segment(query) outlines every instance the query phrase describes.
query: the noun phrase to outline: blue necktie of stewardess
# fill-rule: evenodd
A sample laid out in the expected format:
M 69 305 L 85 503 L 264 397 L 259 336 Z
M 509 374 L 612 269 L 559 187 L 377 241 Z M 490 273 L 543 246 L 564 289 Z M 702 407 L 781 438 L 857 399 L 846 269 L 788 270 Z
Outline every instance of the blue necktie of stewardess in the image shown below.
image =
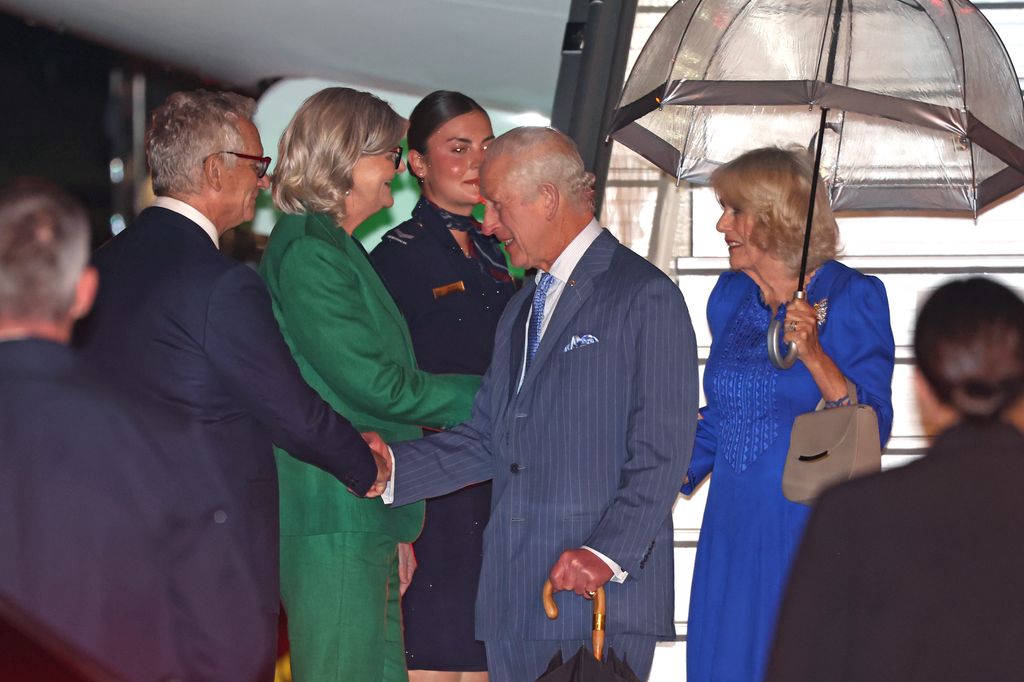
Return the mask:
M 527 340 L 527 352 L 524 377 L 529 370 L 532 361 L 537 352 L 541 339 L 541 333 L 543 322 L 546 297 L 554 278 L 550 273 L 542 273 L 534 293 Z

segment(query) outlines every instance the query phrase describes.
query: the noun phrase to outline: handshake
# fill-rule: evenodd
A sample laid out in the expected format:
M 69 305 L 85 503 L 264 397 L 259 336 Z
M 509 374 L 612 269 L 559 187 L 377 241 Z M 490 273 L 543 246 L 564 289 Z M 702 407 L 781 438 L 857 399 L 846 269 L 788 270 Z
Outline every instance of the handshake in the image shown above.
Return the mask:
M 392 455 L 389 447 L 376 432 L 365 432 L 360 434 L 371 450 L 377 467 L 377 475 L 375 483 L 365 494 L 364 498 L 376 498 L 383 494 L 390 480 L 392 473 Z

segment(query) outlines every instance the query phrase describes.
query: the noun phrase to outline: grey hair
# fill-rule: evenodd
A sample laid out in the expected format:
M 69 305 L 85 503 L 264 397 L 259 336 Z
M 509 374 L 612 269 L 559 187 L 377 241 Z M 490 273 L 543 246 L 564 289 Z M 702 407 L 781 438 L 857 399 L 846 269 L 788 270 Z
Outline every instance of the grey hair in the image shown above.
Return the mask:
M 500 157 L 507 157 L 514 160 L 504 179 L 514 184 L 524 200 L 532 199 L 542 183 L 551 183 L 579 209 L 594 211 L 594 175 L 586 170 L 575 142 L 562 132 L 549 127 L 520 127 L 508 131 L 491 142 L 484 160 L 484 166 Z
M 32 321 L 61 322 L 66 318 L 74 302 L 77 283 L 88 261 L 90 229 L 86 212 L 80 204 L 55 186 L 40 180 L 21 180 L 0 193 L 0 320 L 21 322 Z
M 202 166 L 207 157 L 220 151 L 236 151 L 244 143 L 237 125 L 240 120 L 251 120 L 256 108 L 255 100 L 230 92 L 215 92 L 198 90 L 190 92 L 176 92 L 171 94 L 164 103 L 153 112 L 145 137 L 146 155 L 151 172 L 154 193 L 158 195 L 195 194 L 201 190 Z M 235 156 L 227 155 L 226 162 L 232 166 L 236 161 Z
M 287 213 L 297 214 L 309 211 L 328 213 L 340 227 L 344 219 L 344 194 L 352 187 L 353 169 L 361 156 L 381 154 L 398 146 L 405 132 L 406 122 L 384 101 L 370 93 L 342 87 L 332 87 L 320 91 L 309 97 L 294 115 L 279 142 L 277 166 L 273 175 L 273 199 L 278 208 Z

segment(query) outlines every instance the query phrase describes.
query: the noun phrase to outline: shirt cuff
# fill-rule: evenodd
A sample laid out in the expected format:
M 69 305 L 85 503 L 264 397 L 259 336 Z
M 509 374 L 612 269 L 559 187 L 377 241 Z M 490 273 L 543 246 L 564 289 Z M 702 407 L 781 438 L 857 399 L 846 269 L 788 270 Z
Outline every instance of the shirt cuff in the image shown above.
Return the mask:
M 610 582 L 623 583 L 628 576 L 628 572 L 622 570 L 621 566 L 600 552 L 588 546 L 581 547 L 591 552 L 604 562 L 613 572 L 613 576 Z
M 390 446 L 388 446 L 389 453 L 391 460 L 391 475 L 384 492 L 382 493 L 381 498 L 382 502 L 387 505 L 393 504 L 394 500 L 394 485 L 396 468 L 394 454 Z

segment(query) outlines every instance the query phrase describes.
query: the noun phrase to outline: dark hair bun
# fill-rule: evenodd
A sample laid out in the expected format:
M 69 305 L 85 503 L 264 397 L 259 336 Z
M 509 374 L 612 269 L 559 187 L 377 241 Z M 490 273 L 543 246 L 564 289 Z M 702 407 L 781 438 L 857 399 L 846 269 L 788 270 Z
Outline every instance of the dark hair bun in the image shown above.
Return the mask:
M 938 399 L 949 405 L 967 419 L 998 419 L 1006 409 L 1016 403 L 1024 392 L 1024 301 L 1010 289 L 988 278 L 977 277 L 949 282 L 935 291 L 921 308 L 916 325 L 914 343 L 917 365 Z

